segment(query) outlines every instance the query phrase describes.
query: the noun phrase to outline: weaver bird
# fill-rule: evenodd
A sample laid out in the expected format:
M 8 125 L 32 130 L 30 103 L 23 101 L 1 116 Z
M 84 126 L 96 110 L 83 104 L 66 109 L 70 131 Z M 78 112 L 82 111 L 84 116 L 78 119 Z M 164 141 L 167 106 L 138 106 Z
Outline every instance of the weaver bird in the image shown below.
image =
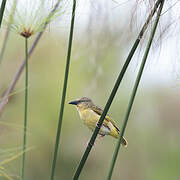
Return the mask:
M 93 131 L 97 125 L 98 122 L 103 111 L 102 110 L 102 109 L 95 105 L 92 101 L 92 100 L 86 97 L 85 97 L 69 102 L 69 104 L 75 105 L 79 113 L 80 117 L 84 122 L 84 123 L 89 129 Z M 100 136 L 102 137 L 106 135 L 109 135 L 115 138 L 118 138 L 119 134 L 119 130 L 115 123 L 115 121 L 108 115 L 106 115 L 106 116 L 101 127 L 99 131 Z M 125 138 L 123 136 L 121 144 L 126 147 L 127 146 L 127 142 Z

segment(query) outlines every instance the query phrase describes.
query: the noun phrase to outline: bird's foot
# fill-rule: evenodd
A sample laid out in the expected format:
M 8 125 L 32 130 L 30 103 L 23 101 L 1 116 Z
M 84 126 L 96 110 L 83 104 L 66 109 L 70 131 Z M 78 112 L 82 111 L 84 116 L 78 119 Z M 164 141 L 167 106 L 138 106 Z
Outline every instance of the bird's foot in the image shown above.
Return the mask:
M 98 123 L 96 123 L 96 128 L 97 126 L 100 130 L 101 127 L 101 125 L 100 127 Z
M 98 139 L 102 139 L 105 135 L 99 135 Z
M 91 147 L 95 146 L 96 142 L 95 144 L 95 141 L 93 145 L 90 141 L 90 140 L 87 142 L 87 146 Z

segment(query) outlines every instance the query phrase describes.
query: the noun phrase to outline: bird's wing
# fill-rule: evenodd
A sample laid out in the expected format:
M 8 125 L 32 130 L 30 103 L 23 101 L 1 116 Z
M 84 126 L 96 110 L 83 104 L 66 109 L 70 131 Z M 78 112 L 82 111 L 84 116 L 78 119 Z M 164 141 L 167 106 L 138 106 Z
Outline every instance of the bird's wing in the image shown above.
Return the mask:
M 103 111 L 100 107 L 94 105 L 92 108 L 92 110 L 96 113 L 101 116 Z M 107 119 L 107 121 L 112 123 L 117 130 L 118 131 L 119 131 L 118 127 L 116 125 L 114 120 L 107 114 L 105 118 L 106 121 Z

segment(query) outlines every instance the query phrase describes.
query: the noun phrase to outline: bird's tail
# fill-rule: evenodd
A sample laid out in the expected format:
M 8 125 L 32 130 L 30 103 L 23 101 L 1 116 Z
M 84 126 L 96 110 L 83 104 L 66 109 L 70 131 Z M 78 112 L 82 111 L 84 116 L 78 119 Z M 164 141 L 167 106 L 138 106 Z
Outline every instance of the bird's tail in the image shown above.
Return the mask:
M 119 136 L 119 130 L 117 131 L 116 129 L 115 131 L 111 131 L 110 135 L 116 138 L 116 140 Z M 123 137 L 122 138 L 121 144 L 125 147 L 127 147 L 128 143 L 126 139 Z
M 124 147 L 127 147 L 128 143 L 126 139 L 123 137 L 121 143 Z

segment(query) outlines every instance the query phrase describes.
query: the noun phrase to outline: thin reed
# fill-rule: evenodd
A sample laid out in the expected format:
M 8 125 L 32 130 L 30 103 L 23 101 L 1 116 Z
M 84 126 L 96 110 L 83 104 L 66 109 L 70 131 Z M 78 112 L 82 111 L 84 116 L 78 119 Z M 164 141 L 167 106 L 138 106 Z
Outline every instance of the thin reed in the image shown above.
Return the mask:
M 61 132 L 62 120 L 63 119 L 64 107 L 66 95 L 67 85 L 68 80 L 69 70 L 71 55 L 72 44 L 73 38 L 74 24 L 75 18 L 76 4 L 76 0 L 73 0 L 72 14 L 71 19 L 70 32 L 69 37 L 68 50 L 67 54 L 66 63 L 64 79 L 63 91 L 62 94 L 61 103 L 59 115 L 59 119 L 58 124 L 56 138 L 54 150 L 54 152 L 52 166 L 50 179 L 53 180 L 54 180 L 56 164 L 57 160 L 59 144 Z
M 0 11 L 0 29 L 1 27 L 3 17 L 6 4 L 7 0 L 2 0 Z
M 25 70 L 25 100 L 24 105 L 25 103 L 24 108 L 24 126 L 23 141 L 23 153 L 24 151 L 22 158 L 22 176 L 21 174 L 22 180 L 26 179 L 25 178 L 25 165 L 26 155 L 26 151 L 25 151 L 27 147 L 27 116 L 28 112 L 27 114 L 28 110 L 28 38 L 25 38 L 25 55 L 26 59 Z
M 115 149 L 112 160 L 109 171 L 107 178 L 107 180 L 111 180 L 112 176 L 112 175 L 117 158 L 121 143 L 122 138 L 124 134 L 127 124 L 131 110 L 135 99 L 135 94 L 136 96 L 137 91 L 142 75 L 146 62 L 152 43 L 157 27 L 161 13 L 163 7 L 164 1 L 164 0 L 161 1 L 163 2 L 160 2 L 160 6 L 156 16 L 156 19 L 154 25 L 152 29 L 148 43 L 144 54 L 140 68 L 135 82 L 132 92 L 127 109 L 120 133 Z

